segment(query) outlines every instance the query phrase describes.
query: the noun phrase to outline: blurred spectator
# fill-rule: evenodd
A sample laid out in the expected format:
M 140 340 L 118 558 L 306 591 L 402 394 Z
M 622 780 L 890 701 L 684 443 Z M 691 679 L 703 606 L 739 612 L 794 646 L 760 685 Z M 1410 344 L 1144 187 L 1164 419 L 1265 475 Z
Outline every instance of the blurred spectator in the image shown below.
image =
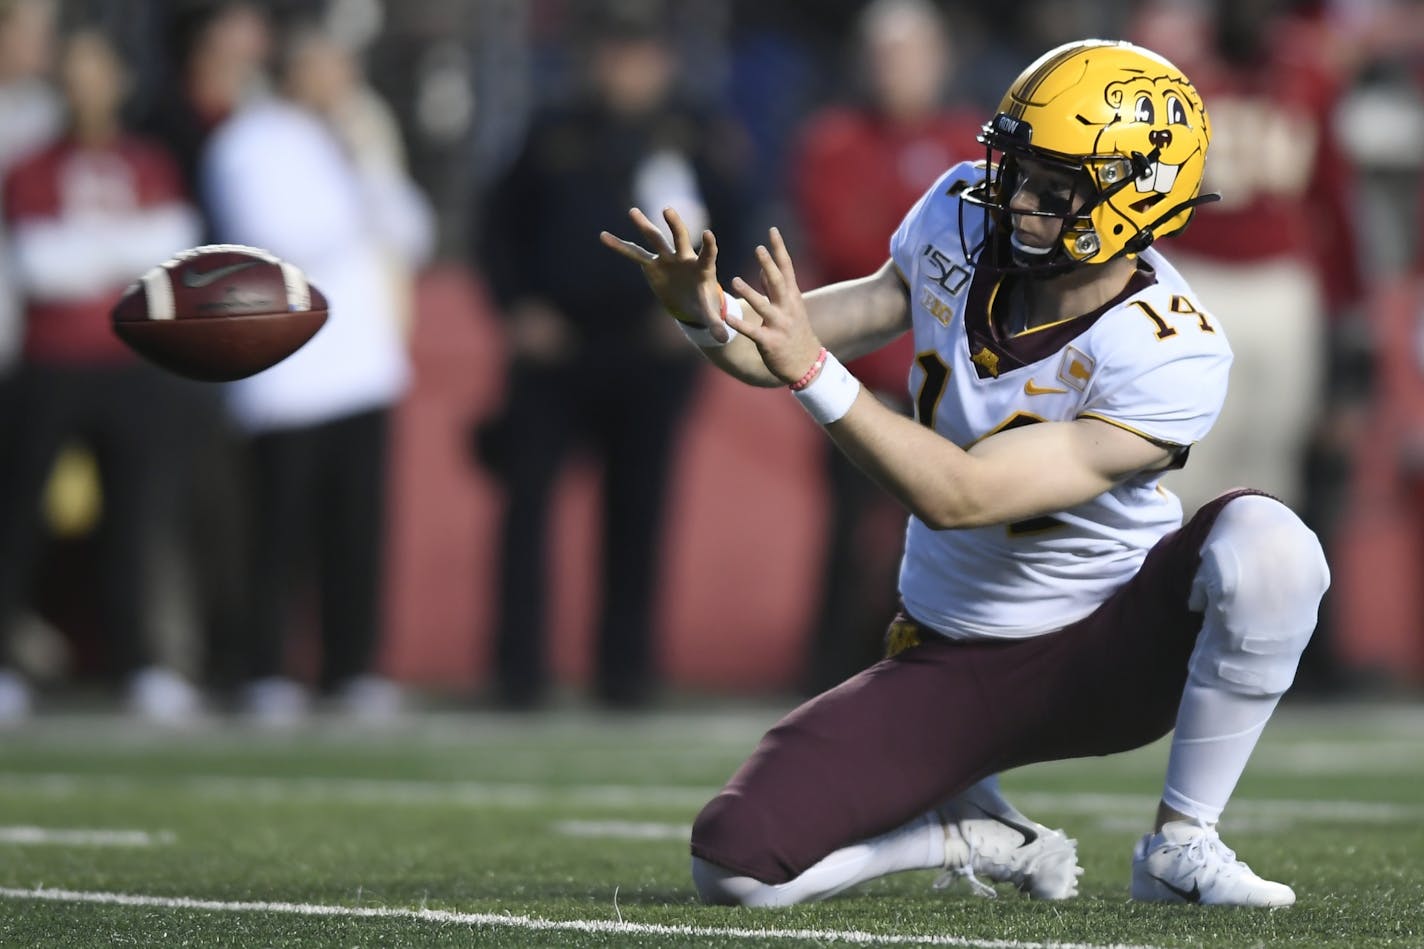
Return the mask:
M 147 133 L 166 144 L 177 160 L 190 194 L 203 198 L 199 175 L 200 159 L 209 135 L 244 103 L 265 90 L 266 65 L 270 50 L 270 30 L 265 9 L 253 0 L 175 0 L 168 10 L 166 48 L 172 59 L 172 77 L 142 126 Z
M 244 555 L 247 489 L 242 444 L 224 410 L 219 387 L 188 382 L 182 403 L 185 425 L 202 446 L 185 478 L 179 533 L 163 539 L 158 554 L 163 564 L 154 593 L 160 633 L 169 641 L 179 641 L 177 630 L 202 629 L 206 679 L 224 689 L 233 686 L 247 646 L 240 619 L 246 602 L 246 565 Z M 176 0 L 164 5 L 161 42 L 167 60 L 153 71 L 167 77 L 141 124 L 146 133 L 165 145 L 178 164 L 189 196 L 202 210 L 204 243 L 213 240 L 213 228 L 198 178 L 200 158 L 209 136 L 244 102 L 263 93 L 267 86 L 266 67 L 270 49 L 270 29 L 266 8 L 253 0 Z
M 307 692 L 288 669 L 287 654 L 301 580 L 314 571 L 320 583 L 321 690 L 334 693 L 348 714 L 381 718 L 399 709 L 396 687 L 373 672 L 382 637 L 386 477 L 390 412 L 406 387 L 409 369 L 397 315 L 405 310 L 387 265 L 393 253 L 412 266 L 427 255 L 432 237 L 431 213 L 423 197 L 395 165 L 363 163 L 347 150 L 326 117 L 335 104 L 354 92 L 355 69 L 330 37 L 301 24 L 282 38 L 277 74 L 278 96 L 249 104 L 214 133 L 204 160 L 202 176 L 220 239 L 263 247 L 301 267 L 330 300 L 329 322 L 304 348 L 270 370 L 231 385 L 230 405 L 239 426 L 252 436 L 254 506 L 246 709 L 260 720 L 276 724 L 299 718 L 310 705 Z
M 53 57 L 55 10 L 54 0 L 0 0 L 0 130 L 0 180 L 18 160 L 57 137 L 62 125 L 62 101 L 49 78 Z M 17 276 L 11 272 L 3 209 L 0 203 L 0 452 L 12 445 L 7 427 L 16 412 L 8 403 L 15 390 L 15 368 L 23 338 L 24 314 Z M 0 664 L 26 665 L 24 655 L 40 642 L 43 655 L 60 655 L 49 647 L 60 642 L 60 634 L 31 613 L 11 621 L 8 639 L 10 656 L 0 656 Z M 27 690 L 12 693 L 22 698 L 28 695 Z M 55 662 L 43 662 L 42 666 L 57 667 Z M 0 719 L 7 715 L 0 709 Z
M 61 104 L 59 98 L 47 79 L 53 47 L 54 0 L 0 0 L 0 130 L 0 177 L 28 152 L 51 141 L 61 127 Z M 3 377 L 18 353 L 22 334 L 22 303 L 16 291 L 16 281 L 5 269 L 8 258 L 5 248 L 5 232 L 0 228 L 0 387 L 4 386 Z
M 1358 302 L 1363 289 L 1356 232 L 1353 173 L 1339 147 L 1331 120 L 1341 92 L 1337 75 L 1321 63 L 1312 34 L 1288 16 L 1282 0 L 1220 0 L 1207 21 L 1178 5 L 1164 4 L 1149 8 L 1140 27 L 1163 53 L 1192 75 L 1206 102 L 1213 129 L 1212 155 L 1203 188 L 1222 192 L 1223 201 L 1200 208 L 1190 229 L 1172 241 L 1172 259 L 1225 327 L 1235 355 L 1229 399 L 1210 437 L 1194 447 L 1185 468 L 1164 478 L 1164 485 L 1179 494 L 1188 513 L 1227 488 L 1245 483 L 1270 492 L 1298 511 L 1306 508 L 1306 462 L 1314 437 L 1328 429 L 1327 362 L 1331 335 Z
M 1330 36 L 1312 20 L 1311 5 L 1281 0 L 1217 0 L 1206 19 L 1189 7 L 1167 4 L 1149 5 L 1140 25 L 1146 39 L 1193 76 L 1212 121 L 1213 141 L 1203 189 L 1221 192 L 1222 201 L 1199 208 L 1190 229 L 1170 241 L 1172 259 L 1225 329 L 1234 353 L 1229 395 L 1211 435 L 1193 447 L 1186 467 L 1163 478 L 1163 485 L 1179 495 L 1188 514 L 1217 494 L 1239 484 L 1267 490 L 1299 512 L 1332 551 L 1336 516 L 1349 478 L 1351 432 L 1356 426 L 1365 384 L 1360 378 L 1361 300 L 1365 288 L 1357 229 L 1361 203 L 1354 172 L 1337 138 L 1335 118 L 1347 77 L 1323 43 Z M 1329 623 L 1332 612 L 1328 593 L 1320 624 L 1302 660 L 1299 679 L 1307 688 L 1329 688 L 1339 681 Z
M 802 129 L 788 176 L 803 238 L 798 267 L 808 271 L 807 284 L 836 282 L 869 275 L 883 265 L 889 253 L 889 239 L 906 212 L 942 172 L 956 162 L 983 152 L 974 140 L 985 117 L 975 108 L 945 105 L 956 61 L 940 15 L 929 0 L 877 0 L 866 8 L 857 27 L 859 66 L 864 79 L 863 100 L 855 105 L 832 106 L 814 115 Z M 808 689 L 823 692 L 879 657 L 885 615 L 894 615 L 899 552 L 903 542 L 904 511 L 831 444 L 825 454 L 832 505 L 820 606 L 809 645 Z M 853 364 L 852 371 L 887 403 L 911 411 L 906 386 L 914 349 L 910 335 Z
M 844 39 L 852 30 L 857 12 L 865 0 L 817 0 L 813 2 L 768 3 L 763 0 L 734 0 L 730 5 L 730 29 L 726 83 L 730 106 L 746 130 L 752 147 L 750 159 L 754 173 L 749 176 L 756 211 L 773 219 L 780 216 L 775 210 L 785 197 L 793 133 L 808 113 L 846 90 L 841 80 Z
M 355 53 L 341 42 L 329 39 L 305 44 L 301 67 L 289 76 L 292 97 L 322 118 L 338 139 L 375 205 L 401 204 L 408 195 L 406 149 L 398 124 L 390 107 L 367 82 Z M 383 246 L 387 277 L 391 282 L 392 311 L 406 336 L 410 330 L 414 270 L 405 244 L 387 241 Z M 429 251 L 429 240 L 421 239 L 425 247 L 422 256 Z M 384 192 L 391 188 L 397 193 L 394 198 Z
M 492 188 L 484 228 L 488 276 L 505 315 L 512 361 L 503 416 L 481 431 L 483 457 L 502 475 L 507 492 L 495 663 L 500 701 L 517 708 L 540 702 L 546 689 L 546 581 L 550 496 L 557 476 L 576 443 L 589 442 L 604 463 L 602 593 L 594 675 L 597 696 L 613 706 L 635 706 L 647 700 L 656 683 L 651 616 L 669 463 L 701 362 L 673 324 L 651 303 L 638 272 L 609 265 L 595 235 L 634 205 L 656 209 L 675 205 L 696 234 L 711 220 L 728 239 L 720 249 L 724 261 L 738 260 L 735 237 L 742 225 L 742 137 L 733 126 L 675 97 L 676 64 L 657 9 L 619 4 L 598 16 L 588 54 L 588 95 L 569 106 L 538 113 L 524 148 L 503 179 Z
M 198 693 L 172 670 L 150 665 L 148 601 L 154 537 L 170 519 L 171 474 L 181 467 L 186 446 L 175 425 L 174 379 L 138 360 L 111 334 L 108 312 L 125 286 L 143 271 L 195 241 L 198 219 L 184 199 L 176 170 L 157 147 L 124 133 L 118 121 L 127 79 L 116 54 L 101 33 L 79 31 L 64 41 L 60 65 L 69 125 L 64 137 L 16 165 L 4 180 L 4 207 L 11 235 L 12 265 L 27 307 L 24 340 L 10 412 L 8 442 L 0 460 L 0 636 L 7 637 L 26 595 L 36 559 L 41 494 L 57 454 L 68 439 L 79 435 L 96 452 L 102 487 L 99 596 L 112 668 L 127 679 L 129 704 L 135 712 L 159 720 L 181 720 L 198 709 Z M 29 705 L 27 685 L 10 673 L 0 672 L 0 710 L 10 717 L 23 716 Z

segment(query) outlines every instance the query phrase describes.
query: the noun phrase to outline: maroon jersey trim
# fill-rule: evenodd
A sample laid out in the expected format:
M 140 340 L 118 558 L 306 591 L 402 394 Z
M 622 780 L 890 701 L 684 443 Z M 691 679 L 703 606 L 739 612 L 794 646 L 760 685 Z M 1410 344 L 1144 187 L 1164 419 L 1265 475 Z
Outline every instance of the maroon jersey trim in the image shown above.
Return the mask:
M 1038 362 L 1061 349 L 1092 326 L 1102 315 L 1125 300 L 1156 283 L 1156 272 L 1145 262 L 1139 261 L 1138 267 L 1121 292 L 1102 306 L 1083 315 L 1012 336 L 1001 334 L 1000 327 L 1006 295 L 999 292 L 1006 284 L 1007 276 L 976 269 L 966 301 L 964 320 L 966 342 L 972 357 L 978 357 L 987 350 L 993 358 L 973 358 L 976 374 L 979 379 L 995 377 Z

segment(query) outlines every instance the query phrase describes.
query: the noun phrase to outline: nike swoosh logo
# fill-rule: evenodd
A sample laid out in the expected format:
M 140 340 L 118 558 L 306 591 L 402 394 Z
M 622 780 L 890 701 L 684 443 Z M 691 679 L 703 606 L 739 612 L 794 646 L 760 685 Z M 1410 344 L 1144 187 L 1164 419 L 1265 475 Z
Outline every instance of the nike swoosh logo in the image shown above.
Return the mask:
M 243 261 L 199 273 L 191 271 L 184 271 L 181 276 L 181 283 L 186 287 L 195 289 L 205 287 L 225 277 L 258 264 L 258 261 Z
M 1187 902 L 1192 903 L 1200 903 L 1201 897 L 1199 886 L 1195 878 L 1192 882 L 1192 886 L 1190 890 L 1183 889 L 1155 875 L 1150 875 L 1156 880 L 1164 886 Z
M 1037 840 L 1039 835 L 1033 828 L 1023 825 L 995 813 L 990 812 L 976 804 L 969 802 L 972 807 L 979 810 L 987 818 L 1003 825 L 1017 832 L 1024 838 L 1019 847 L 1029 846 Z
M 1030 396 L 1054 394 L 1064 394 L 1067 390 L 1059 388 L 1049 387 L 1041 387 L 1035 384 L 1033 380 L 1029 379 L 1025 383 L 1023 392 Z

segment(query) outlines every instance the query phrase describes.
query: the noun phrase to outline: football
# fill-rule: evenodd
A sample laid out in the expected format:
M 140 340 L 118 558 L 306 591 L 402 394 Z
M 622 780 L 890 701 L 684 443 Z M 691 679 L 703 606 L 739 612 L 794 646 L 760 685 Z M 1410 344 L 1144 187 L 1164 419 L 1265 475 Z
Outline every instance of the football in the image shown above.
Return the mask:
M 128 346 L 152 362 L 172 372 L 202 381 L 229 381 L 244 378 L 268 368 L 295 352 L 316 334 L 327 318 L 327 300 L 296 266 L 258 248 L 236 245 L 208 245 L 187 250 L 147 272 L 125 291 L 111 313 L 114 331 Z

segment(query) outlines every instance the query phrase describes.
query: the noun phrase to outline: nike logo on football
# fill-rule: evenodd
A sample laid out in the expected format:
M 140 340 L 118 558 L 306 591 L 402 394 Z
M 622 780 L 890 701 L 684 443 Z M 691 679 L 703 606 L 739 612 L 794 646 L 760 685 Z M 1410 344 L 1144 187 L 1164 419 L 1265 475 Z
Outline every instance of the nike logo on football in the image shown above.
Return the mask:
M 1156 880 L 1169 890 L 1187 902 L 1192 903 L 1200 903 L 1201 897 L 1199 886 L 1196 880 L 1193 878 L 1191 890 L 1185 890 L 1153 874 L 1152 878 Z
M 1068 390 L 1052 387 L 1041 387 L 1035 384 L 1033 380 L 1029 379 L 1025 383 L 1023 392 L 1029 396 L 1056 394 L 1064 394 Z
M 258 265 L 259 261 L 247 260 L 199 273 L 191 271 L 184 271 L 181 276 L 181 283 L 186 287 L 195 289 L 205 287 L 225 277 L 250 267 Z

